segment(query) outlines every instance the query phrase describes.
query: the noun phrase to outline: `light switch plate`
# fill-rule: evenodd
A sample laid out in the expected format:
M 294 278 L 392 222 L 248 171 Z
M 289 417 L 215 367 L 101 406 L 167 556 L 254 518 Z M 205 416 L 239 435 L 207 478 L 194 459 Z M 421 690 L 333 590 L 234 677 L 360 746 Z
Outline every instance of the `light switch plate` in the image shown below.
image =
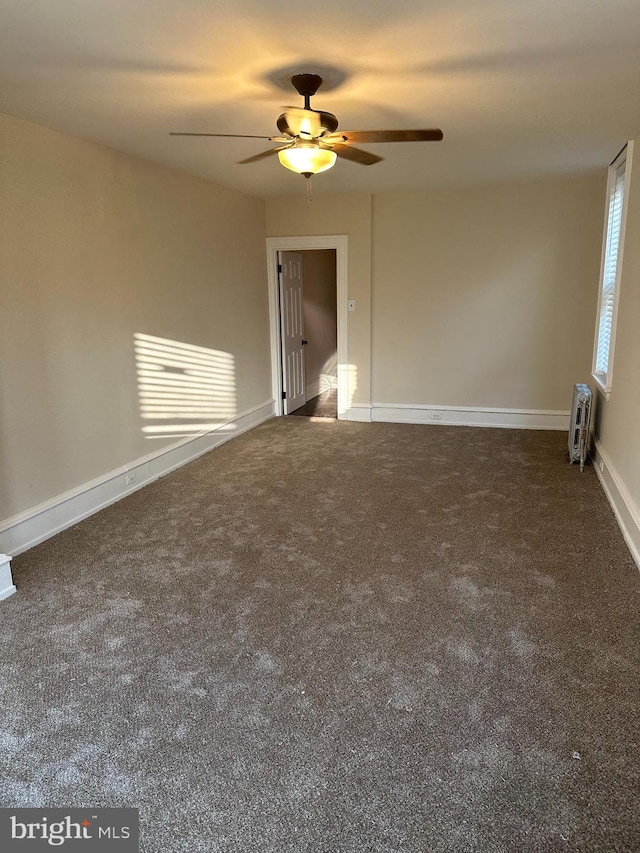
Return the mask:
M 347 305 L 347 309 L 349 312 L 353 312 L 356 310 L 355 307 L 355 300 L 348 300 Z

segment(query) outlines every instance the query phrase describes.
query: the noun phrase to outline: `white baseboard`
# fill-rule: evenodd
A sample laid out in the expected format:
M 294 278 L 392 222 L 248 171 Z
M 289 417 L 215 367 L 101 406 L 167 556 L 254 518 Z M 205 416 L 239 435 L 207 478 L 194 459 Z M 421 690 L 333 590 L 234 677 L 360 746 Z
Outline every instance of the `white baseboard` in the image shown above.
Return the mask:
M 366 422 L 371 422 L 372 418 L 372 408 L 370 404 L 352 404 L 347 410 L 344 419 L 351 421 Z
M 16 590 L 12 577 L 10 565 L 11 558 L 4 554 L 0 554 L 0 601 L 12 595 Z
M 422 424 L 441 424 L 467 426 L 549 430 L 569 430 L 570 411 L 523 410 L 479 407 L 460 407 L 425 405 L 373 403 L 371 419 L 375 422 L 388 422 Z
M 640 509 L 632 497 L 619 473 L 599 442 L 595 441 L 591 454 L 596 473 L 615 515 L 626 542 L 637 565 L 640 570 Z
M 274 416 L 274 401 L 270 400 L 240 414 L 210 431 L 191 436 L 145 456 L 11 518 L 0 522 L 0 549 L 14 555 L 21 553 L 161 477 Z

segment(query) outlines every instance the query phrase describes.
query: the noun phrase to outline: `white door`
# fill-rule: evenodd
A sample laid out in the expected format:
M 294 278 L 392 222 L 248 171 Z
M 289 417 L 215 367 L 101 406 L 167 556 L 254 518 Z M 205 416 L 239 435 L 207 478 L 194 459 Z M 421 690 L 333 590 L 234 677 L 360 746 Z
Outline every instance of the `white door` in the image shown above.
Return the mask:
M 305 386 L 305 368 L 304 347 L 306 343 L 304 339 L 302 261 L 301 252 L 282 251 L 279 256 L 280 302 L 283 376 L 284 414 L 289 414 L 306 403 Z

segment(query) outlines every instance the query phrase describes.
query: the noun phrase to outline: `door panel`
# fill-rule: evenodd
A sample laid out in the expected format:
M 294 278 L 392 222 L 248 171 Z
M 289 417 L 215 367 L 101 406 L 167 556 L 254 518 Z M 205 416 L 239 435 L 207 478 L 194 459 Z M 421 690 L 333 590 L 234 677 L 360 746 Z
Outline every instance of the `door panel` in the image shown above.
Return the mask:
M 281 330 L 282 343 L 283 389 L 287 395 L 284 401 L 284 413 L 289 414 L 306 403 L 305 384 L 303 301 L 302 257 L 299 252 L 284 251 L 279 254 L 279 262 L 281 267 L 280 278 Z

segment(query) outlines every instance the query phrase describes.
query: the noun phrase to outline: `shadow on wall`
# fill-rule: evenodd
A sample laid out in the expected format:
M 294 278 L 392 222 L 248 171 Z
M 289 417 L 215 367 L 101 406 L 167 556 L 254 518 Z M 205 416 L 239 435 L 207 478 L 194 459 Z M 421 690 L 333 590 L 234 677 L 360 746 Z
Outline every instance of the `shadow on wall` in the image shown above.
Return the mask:
M 214 430 L 232 431 L 235 427 L 229 423 L 237 414 L 235 366 L 233 356 L 228 353 L 136 332 L 134 338 L 140 415 L 143 422 L 142 431 L 147 439 L 191 436 Z

